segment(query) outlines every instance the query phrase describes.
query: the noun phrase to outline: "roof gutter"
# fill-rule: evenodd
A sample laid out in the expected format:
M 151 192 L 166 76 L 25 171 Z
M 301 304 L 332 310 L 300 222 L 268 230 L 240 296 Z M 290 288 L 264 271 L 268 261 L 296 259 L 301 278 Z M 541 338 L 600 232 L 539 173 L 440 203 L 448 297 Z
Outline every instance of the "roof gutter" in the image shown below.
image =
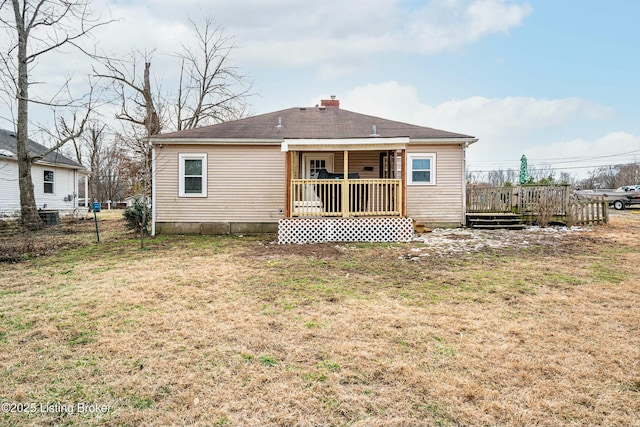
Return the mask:
M 281 139 L 247 139 L 225 138 L 152 138 L 147 139 L 154 145 L 168 144 L 185 145 L 203 144 L 214 145 L 226 145 L 230 144 L 237 145 L 253 145 L 257 144 L 266 145 L 280 145 L 283 140 Z
M 390 149 L 404 149 L 409 142 L 409 137 L 394 137 L 388 138 L 376 137 L 374 138 L 371 137 L 367 138 L 324 139 L 284 139 L 281 145 L 281 151 L 286 152 L 292 150 L 306 149 L 307 150 L 311 149 L 323 151 L 329 151 L 333 149 L 342 150 L 346 148 L 350 150 Z
M 470 145 L 478 141 L 478 138 L 472 137 L 467 137 L 465 138 L 450 138 L 418 139 L 411 139 L 411 144 L 430 144 L 434 145 L 436 144 L 440 145 L 441 144 L 465 144 Z
M 88 174 L 87 168 L 81 165 L 71 165 L 60 163 L 54 163 L 50 162 L 40 159 L 33 161 L 33 164 L 37 165 L 54 167 L 59 168 L 63 168 L 67 169 L 78 170 L 80 174 Z M 18 161 L 17 157 L 9 156 L 0 156 L 0 159 L 4 160 L 8 160 L 17 162 Z

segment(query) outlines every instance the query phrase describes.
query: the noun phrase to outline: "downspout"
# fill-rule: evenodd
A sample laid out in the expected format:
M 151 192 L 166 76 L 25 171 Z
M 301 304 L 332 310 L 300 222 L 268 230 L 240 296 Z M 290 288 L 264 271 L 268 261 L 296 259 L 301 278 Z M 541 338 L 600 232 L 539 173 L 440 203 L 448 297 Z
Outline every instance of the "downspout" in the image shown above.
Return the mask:
M 466 207 L 467 209 L 466 202 L 466 150 L 470 144 L 469 142 L 465 142 L 461 144 L 462 148 L 462 208 L 463 206 L 462 213 L 462 225 L 465 226 L 466 224 Z
M 78 185 L 79 173 L 78 169 L 74 169 L 73 190 L 73 196 L 74 194 L 72 205 L 74 210 L 79 207 L 78 206 L 78 194 L 79 194 L 78 190 Z
M 151 235 L 155 236 L 156 232 L 156 156 L 155 145 L 152 145 L 152 154 L 151 152 L 152 158 L 152 214 Z

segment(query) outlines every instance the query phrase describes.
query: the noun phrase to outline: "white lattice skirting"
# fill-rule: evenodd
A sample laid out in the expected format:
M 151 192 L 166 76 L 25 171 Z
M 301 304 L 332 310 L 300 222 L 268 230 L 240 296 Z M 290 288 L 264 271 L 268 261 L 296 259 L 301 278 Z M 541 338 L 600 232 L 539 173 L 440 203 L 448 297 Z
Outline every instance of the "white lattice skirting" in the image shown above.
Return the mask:
M 388 218 L 384 217 L 366 218 L 287 218 L 279 220 L 278 231 L 278 243 L 283 244 L 297 243 L 295 244 L 329 242 L 409 242 L 413 236 L 413 227 L 411 218 L 392 217 Z

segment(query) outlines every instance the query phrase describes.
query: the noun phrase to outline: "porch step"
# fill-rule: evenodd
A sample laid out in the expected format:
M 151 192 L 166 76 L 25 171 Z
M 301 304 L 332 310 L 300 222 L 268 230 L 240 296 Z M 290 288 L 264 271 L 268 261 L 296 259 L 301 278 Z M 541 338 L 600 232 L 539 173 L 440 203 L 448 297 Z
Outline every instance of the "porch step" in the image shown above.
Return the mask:
M 467 226 L 476 229 L 505 229 L 518 230 L 523 229 L 526 227 L 521 217 L 515 214 L 490 214 L 466 214 Z
M 474 224 L 471 228 L 478 229 L 501 229 L 516 230 L 520 230 L 526 228 L 526 224 Z

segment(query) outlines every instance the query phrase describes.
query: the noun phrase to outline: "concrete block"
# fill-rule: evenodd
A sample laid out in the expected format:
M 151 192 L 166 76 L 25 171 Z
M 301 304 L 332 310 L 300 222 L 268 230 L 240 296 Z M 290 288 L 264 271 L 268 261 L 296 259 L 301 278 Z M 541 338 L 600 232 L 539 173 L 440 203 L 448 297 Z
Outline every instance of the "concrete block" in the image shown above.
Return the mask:
M 230 225 L 230 234 L 248 234 L 271 233 L 277 233 L 278 229 L 278 223 L 259 223 L 237 222 L 231 222 Z
M 230 223 L 226 222 L 218 222 L 214 223 L 201 223 L 201 234 L 206 235 L 226 235 L 230 233 Z
M 169 223 L 156 223 L 156 234 L 200 234 L 201 230 L 201 224 L 199 223 L 167 222 Z

